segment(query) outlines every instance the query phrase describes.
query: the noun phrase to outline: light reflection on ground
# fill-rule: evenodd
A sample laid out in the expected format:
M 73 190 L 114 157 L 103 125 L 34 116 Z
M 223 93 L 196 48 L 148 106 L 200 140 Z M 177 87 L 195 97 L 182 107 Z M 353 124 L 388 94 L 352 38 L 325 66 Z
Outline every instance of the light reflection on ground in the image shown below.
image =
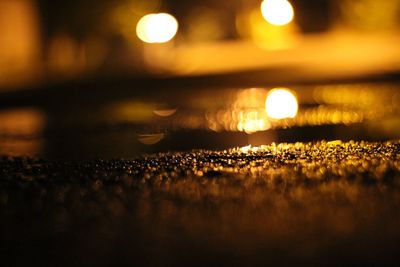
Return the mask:
M 14 156 L 29 155 L 33 156 L 41 153 L 43 146 L 43 134 L 46 121 L 45 113 L 39 110 L 30 108 L 26 108 L 22 109 L 18 109 L 3 111 L 0 112 L 0 155 L 9 155 Z
M 196 264 L 240 265 L 289 264 L 338 264 L 342 263 L 377 264 L 398 262 L 398 252 L 400 213 L 400 146 L 398 142 L 371 143 L 332 141 L 313 143 L 276 144 L 257 147 L 250 146 L 222 151 L 195 151 L 184 153 L 162 153 L 132 160 L 58 161 L 46 161 L 27 158 L 1 158 L 0 163 L 0 215 L 2 219 L 1 235 L 4 241 L 0 246 L 4 252 L 2 260 L 24 264 L 46 251 L 45 263 L 57 262 L 62 265 L 91 264 L 187 265 L 196 259 Z M 14 258 L 15 252 L 25 257 Z
M 110 101 L 98 107 L 82 107 L 78 109 L 64 107 L 62 111 L 48 109 L 44 110 L 29 108 L 0 111 L 0 140 L 0 155 L 55 155 L 68 157 L 69 154 L 114 157 L 139 155 L 143 153 L 172 150 L 181 150 L 197 148 L 220 149 L 235 146 L 268 144 L 275 141 L 317 140 L 321 138 L 379 140 L 386 140 L 399 137 L 400 121 L 398 85 L 391 83 L 352 84 L 313 86 L 291 86 L 289 90 L 297 95 L 298 111 L 293 118 L 272 119 L 266 109 L 266 100 L 270 93 L 274 91 L 274 87 L 231 89 L 218 89 L 189 90 L 174 92 L 173 96 L 167 95 L 148 98 L 128 98 L 122 101 Z M 286 112 L 293 107 L 285 101 L 280 102 L 278 106 L 279 110 Z M 74 152 L 76 145 L 82 149 L 81 153 Z

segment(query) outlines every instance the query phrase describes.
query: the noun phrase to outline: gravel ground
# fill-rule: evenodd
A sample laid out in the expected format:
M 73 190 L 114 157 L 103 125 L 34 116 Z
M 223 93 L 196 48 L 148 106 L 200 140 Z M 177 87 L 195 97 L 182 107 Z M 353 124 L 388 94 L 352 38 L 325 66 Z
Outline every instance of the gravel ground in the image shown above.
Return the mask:
M 87 265 L 134 264 L 155 266 L 176 265 L 228 265 L 307 264 L 370 264 L 397 263 L 400 258 L 400 141 L 378 143 L 360 142 L 323 141 L 314 143 L 274 144 L 268 146 L 239 148 L 223 151 L 195 151 L 183 153 L 163 153 L 130 160 L 54 161 L 29 158 L 16 158 L 4 157 L 0 159 L 0 210 L 1 258 L 6 266 L 34 264 L 51 265 Z

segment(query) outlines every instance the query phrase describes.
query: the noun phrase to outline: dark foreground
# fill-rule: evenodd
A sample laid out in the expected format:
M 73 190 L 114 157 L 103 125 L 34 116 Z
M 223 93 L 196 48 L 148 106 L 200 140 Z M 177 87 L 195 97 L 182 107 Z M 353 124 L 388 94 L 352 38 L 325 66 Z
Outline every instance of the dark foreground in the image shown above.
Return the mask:
M 249 147 L 218 152 L 210 151 L 159 154 L 132 160 L 72 162 L 3 157 L 0 161 L 0 227 L 1 241 L 0 250 L 2 266 L 23 265 L 59 266 L 64 265 L 110 264 L 171 265 L 260 265 L 302 263 L 306 264 L 371 263 L 397 263 L 400 258 L 400 142 L 375 143 L 357 142 L 344 143 L 336 141 L 331 142 L 284 144 L 253 148 Z

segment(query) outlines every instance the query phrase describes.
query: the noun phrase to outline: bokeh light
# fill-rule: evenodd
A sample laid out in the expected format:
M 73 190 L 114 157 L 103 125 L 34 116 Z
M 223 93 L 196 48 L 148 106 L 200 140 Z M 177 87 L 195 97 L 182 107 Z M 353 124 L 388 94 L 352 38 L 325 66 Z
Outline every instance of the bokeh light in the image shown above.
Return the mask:
M 275 119 L 294 118 L 297 114 L 298 108 L 298 104 L 296 96 L 289 90 L 284 88 L 276 88 L 269 92 L 266 101 L 266 110 L 269 117 Z
M 159 13 L 155 14 L 149 14 L 141 18 L 138 23 L 136 29 L 137 36 L 144 42 L 149 43 L 164 43 L 169 41 L 174 38 L 178 30 L 178 23 L 176 19 L 172 15 L 165 13 Z
M 138 135 L 138 141 L 143 144 L 146 145 L 154 145 L 158 143 L 162 140 L 164 139 L 165 135 L 164 133 L 157 133 L 153 134 L 142 134 Z
M 174 115 L 178 109 L 179 108 L 166 108 L 164 109 L 157 109 L 153 110 L 153 112 L 154 114 L 159 116 L 162 117 L 168 117 Z
M 268 23 L 278 26 L 286 25 L 292 21 L 294 16 L 294 11 L 292 6 L 289 1 L 285 0 L 264 0 L 261 5 L 261 11 L 263 16 Z

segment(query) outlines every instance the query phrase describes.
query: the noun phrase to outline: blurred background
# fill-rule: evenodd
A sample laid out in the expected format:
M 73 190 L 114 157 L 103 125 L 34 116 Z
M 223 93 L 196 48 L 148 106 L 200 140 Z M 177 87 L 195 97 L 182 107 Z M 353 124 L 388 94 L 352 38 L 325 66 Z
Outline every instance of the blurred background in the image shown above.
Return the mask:
M 223 149 L 234 146 L 257 145 L 274 142 L 340 139 L 383 140 L 398 138 L 400 134 L 399 108 L 400 48 L 400 0 L 375 1 L 371 0 L 205 0 L 201 1 L 141 0 L 79 0 L 62 1 L 40 0 L 0 0 L 0 154 L 37 156 L 55 158 L 129 157 L 158 151 L 208 148 Z

